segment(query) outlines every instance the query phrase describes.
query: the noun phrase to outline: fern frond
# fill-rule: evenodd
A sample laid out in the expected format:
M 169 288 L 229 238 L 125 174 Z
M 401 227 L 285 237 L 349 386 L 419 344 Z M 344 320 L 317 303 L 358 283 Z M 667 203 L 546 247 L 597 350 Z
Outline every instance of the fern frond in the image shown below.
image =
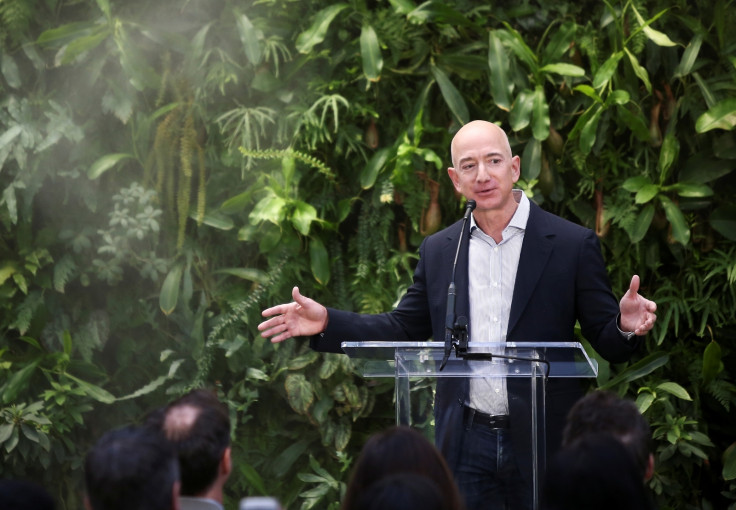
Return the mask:
M 240 152 L 247 157 L 262 159 L 281 159 L 285 157 L 291 157 L 304 163 L 317 170 L 331 181 L 334 181 L 336 177 L 329 167 L 325 163 L 310 155 L 297 150 L 289 149 L 277 150 L 273 149 L 261 150 L 253 150 L 242 147 L 239 147 Z
M 73 274 L 77 267 L 71 255 L 65 253 L 54 266 L 53 271 L 53 281 L 54 289 L 61 293 L 64 293 L 64 288 L 70 277 Z

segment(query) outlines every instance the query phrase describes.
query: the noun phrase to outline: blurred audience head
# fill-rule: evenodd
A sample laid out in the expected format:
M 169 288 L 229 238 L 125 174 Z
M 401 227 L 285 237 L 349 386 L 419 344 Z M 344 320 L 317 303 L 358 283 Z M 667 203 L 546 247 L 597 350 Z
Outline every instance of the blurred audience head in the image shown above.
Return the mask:
M 188 393 L 153 413 L 149 418 L 147 424 L 161 431 L 174 446 L 179 460 L 181 483 L 181 495 L 186 496 L 207 497 L 222 502 L 223 487 L 231 472 L 230 421 L 227 407 L 219 400 L 214 392 L 203 389 L 197 389 Z
M 392 474 L 378 480 L 369 486 L 356 499 L 350 510 L 449 510 L 453 507 L 448 506 L 439 487 L 427 476 L 410 472 Z
M 646 510 L 650 508 L 650 500 L 643 481 L 635 467 L 632 457 L 619 440 L 609 433 L 594 433 L 583 436 L 559 450 L 547 465 L 541 499 L 541 510 Z
M 618 438 L 633 457 L 638 471 L 643 480 L 649 480 L 653 476 L 654 460 L 651 444 L 651 432 L 649 424 L 632 401 L 624 399 L 613 393 L 599 390 L 591 392 L 579 400 L 569 411 L 565 428 L 563 432 L 563 446 L 567 445 L 587 434 L 607 432 Z
M 14 480 L 0 480 L 0 507 L 4 510 L 54 510 L 54 502 L 50 494 L 41 486 L 34 482 L 23 480 Z
M 177 510 L 178 504 L 179 474 L 175 454 L 171 446 L 155 430 L 144 427 L 129 426 L 108 431 L 100 438 L 87 455 L 85 461 L 86 507 L 90 510 Z
M 354 510 L 359 498 L 371 497 L 373 484 L 391 475 L 402 473 L 412 473 L 426 477 L 439 489 L 443 509 L 456 510 L 464 508 L 459 491 L 445 460 L 435 445 L 420 432 L 408 426 L 395 426 L 373 435 L 366 442 L 353 468 L 342 506 L 342 510 Z M 389 486 L 384 490 L 390 490 Z

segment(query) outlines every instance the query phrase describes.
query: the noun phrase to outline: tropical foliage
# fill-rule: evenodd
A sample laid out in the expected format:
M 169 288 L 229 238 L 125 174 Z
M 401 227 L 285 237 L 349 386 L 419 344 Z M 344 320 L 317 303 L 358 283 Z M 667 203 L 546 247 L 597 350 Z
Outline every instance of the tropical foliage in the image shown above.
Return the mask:
M 728 0 L 615 0 L 572 2 L 377 1 L 231 0 L 144 1 L 136 0 L 0 0 L 0 280 L 2 340 L 0 347 L 0 476 L 28 476 L 44 482 L 65 508 L 80 508 L 82 458 L 88 446 L 106 429 L 143 418 L 148 411 L 189 388 L 204 384 L 216 387 L 233 412 L 236 471 L 228 487 L 228 497 L 275 494 L 290 508 L 336 508 L 351 464 L 367 435 L 393 421 L 393 381 L 360 379 L 345 356 L 314 354 L 302 340 L 273 345 L 256 334 L 262 308 L 289 299 L 292 286 L 328 305 L 365 312 L 389 310 L 409 284 L 421 239 L 458 218 L 462 205 L 445 175 L 452 132 L 472 118 L 496 120 L 509 132 L 514 151 L 522 156 L 522 189 L 542 207 L 594 229 L 600 237 L 615 293 L 622 295 L 632 274 L 641 274 L 644 294 L 659 304 L 659 320 L 644 349 L 627 365 L 601 367 L 597 384 L 635 399 L 654 429 L 658 465 L 652 484 L 660 508 L 721 508 L 736 505 L 736 389 L 732 367 L 736 329 L 736 211 L 734 204 L 736 148 L 736 11 Z

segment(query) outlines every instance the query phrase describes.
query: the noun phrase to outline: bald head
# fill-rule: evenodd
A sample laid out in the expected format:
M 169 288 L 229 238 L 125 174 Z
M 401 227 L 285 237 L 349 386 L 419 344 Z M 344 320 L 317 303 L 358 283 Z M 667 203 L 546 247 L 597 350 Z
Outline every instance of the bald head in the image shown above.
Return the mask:
M 505 152 L 507 157 L 511 158 L 512 154 L 508 138 L 504 130 L 496 124 L 487 121 L 479 120 L 475 120 L 466 124 L 460 128 L 452 139 L 451 148 L 451 159 L 454 167 L 459 167 L 456 157 L 463 147 L 470 143 L 471 144 L 477 145 L 479 141 L 488 140 L 493 140 L 496 144 L 501 146 Z
M 191 392 L 172 402 L 160 411 L 153 414 L 149 420 L 151 425 L 159 429 L 175 447 L 181 469 L 181 494 L 185 496 L 200 496 L 215 487 L 219 487 L 225 481 L 220 479 L 222 472 L 221 465 L 225 455 L 229 461 L 230 449 L 230 424 L 228 408 L 217 398 L 215 392 L 199 389 Z

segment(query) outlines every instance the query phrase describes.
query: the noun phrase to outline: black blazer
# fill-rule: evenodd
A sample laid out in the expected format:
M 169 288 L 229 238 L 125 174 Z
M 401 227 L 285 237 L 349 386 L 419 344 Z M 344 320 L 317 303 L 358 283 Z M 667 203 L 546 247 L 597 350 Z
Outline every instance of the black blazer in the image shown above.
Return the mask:
M 602 357 L 612 362 L 623 362 L 631 356 L 638 342 L 628 343 L 618 331 L 616 322 L 619 311 L 618 302 L 612 292 L 597 238 L 594 232 L 545 211 L 532 202 L 521 251 L 511 307 L 507 336 L 507 342 L 573 341 L 576 321 L 580 323 L 583 335 Z M 383 314 L 367 315 L 330 309 L 327 330 L 311 339 L 311 346 L 320 351 L 341 352 L 340 343 L 344 341 L 368 341 L 375 340 L 408 341 L 444 340 L 446 303 L 454 258 L 462 224 L 462 220 L 425 239 L 420 248 L 420 257 L 414 275 L 414 282 L 395 310 Z M 468 387 L 467 378 L 438 378 L 435 406 L 436 437 L 438 445 L 452 468 L 457 460 L 454 455 L 462 427 L 462 403 L 466 401 Z M 546 424 L 548 457 L 559 447 L 566 413 L 583 392 L 579 381 L 552 378 L 547 387 Z M 530 412 L 524 393 L 510 378 L 509 383 L 509 405 L 515 448 L 521 458 L 529 451 Z M 466 227 L 458 261 L 455 281 L 457 290 L 456 315 L 469 317 L 468 274 L 468 231 Z M 469 326 L 469 339 L 473 339 L 472 322 Z

